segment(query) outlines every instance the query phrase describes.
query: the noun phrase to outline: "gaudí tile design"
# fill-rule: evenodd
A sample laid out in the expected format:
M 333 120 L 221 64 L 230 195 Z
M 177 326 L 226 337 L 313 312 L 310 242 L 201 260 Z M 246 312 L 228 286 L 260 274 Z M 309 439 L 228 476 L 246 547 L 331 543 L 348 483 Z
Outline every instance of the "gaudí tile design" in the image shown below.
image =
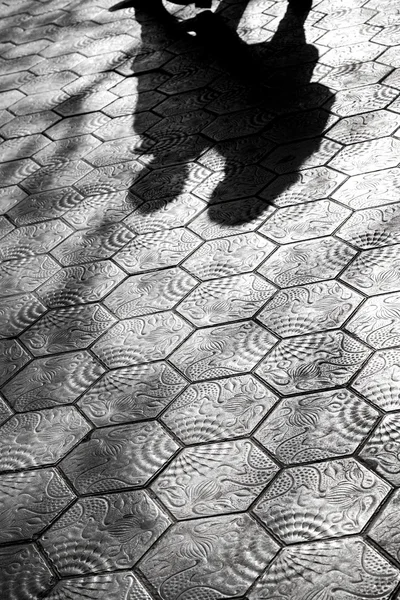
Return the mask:
M 191 597 L 196 599 L 208 596 L 210 599 L 234 597 L 244 594 L 277 553 L 279 547 L 264 530 L 248 515 L 241 514 L 194 520 L 174 524 L 160 541 L 156 544 L 139 564 L 139 569 L 146 577 L 164 600 L 176 600 L 180 597 Z M 232 555 L 236 557 L 235 561 L 231 560 Z
M 345 538 L 311 543 L 285 548 L 256 584 L 248 596 L 249 600 L 263 600 L 267 598 L 278 598 L 282 600 L 307 600 L 312 595 L 334 597 L 340 585 L 340 594 L 352 600 L 368 596 L 381 600 L 389 600 L 400 579 L 400 571 L 360 537 Z
M 12 600 L 30 600 L 38 597 L 51 588 L 55 581 L 54 575 L 34 544 L 14 545 L 0 548 L 0 566 L 2 574 L 0 581 L 0 594 L 5 598 Z
M 268 302 L 257 317 L 262 322 L 273 332 L 283 337 L 320 331 L 334 329 L 341 326 L 362 301 L 362 296 L 336 280 L 329 280 L 322 282 L 301 286 L 278 291 L 274 297 Z
M 244 375 L 229 378 L 192 384 L 172 404 L 162 416 L 163 422 L 186 444 L 214 441 L 220 439 L 233 438 L 249 434 L 270 409 L 278 401 L 278 397 L 251 375 Z
M 384 416 L 382 420 L 371 436 L 362 450 L 360 455 L 364 460 L 370 466 L 378 473 L 395 486 L 398 487 L 400 483 L 400 462 L 399 458 L 400 446 L 400 418 L 398 413 L 392 413 Z
M 93 351 L 109 368 L 120 367 L 149 362 L 166 358 L 192 331 L 190 325 L 180 317 L 171 311 L 166 311 L 160 313 L 138 317 L 121 321 L 112 327 L 109 332 L 100 339 L 93 347 Z
M 74 407 L 67 406 L 53 408 L 35 412 L 30 412 L 14 415 L 0 427 L 0 471 L 11 471 L 28 467 L 52 464 L 61 458 L 89 432 L 90 428 L 88 423 Z
M 17 473 L 7 473 L 0 476 L 0 493 L 2 498 L 1 507 L 2 524 L 0 539 L 2 543 L 15 541 L 29 538 L 34 534 L 40 533 L 42 529 L 51 523 L 58 515 L 75 497 L 57 472 L 53 469 L 42 469 Z
M 399 345 L 400 343 L 400 325 L 399 321 L 400 311 L 400 292 L 395 293 L 380 295 L 376 297 L 369 298 L 357 312 L 357 314 L 348 322 L 346 329 L 371 346 L 378 349 Z
M 395 348 L 377 352 L 373 355 L 352 384 L 352 387 L 381 409 L 387 411 L 398 410 L 400 407 L 400 387 L 398 383 L 400 380 L 400 350 Z
M 297 286 L 333 278 L 344 269 L 355 255 L 356 251 L 343 243 L 331 237 L 291 244 L 289 244 L 280 248 L 258 268 L 258 272 L 266 277 L 278 286 L 283 287 Z
M 248 272 L 253 270 L 268 256 L 274 251 L 275 245 L 270 241 L 255 232 L 252 232 L 210 241 L 205 243 L 188 259 L 182 265 L 193 274 L 203 280 L 207 280 L 229 275 L 233 275 Z
M 27 348 L 36 356 L 51 354 L 88 347 L 93 342 L 115 323 L 116 319 L 104 308 L 98 304 L 84 306 L 76 306 L 51 310 L 19 337 Z
M 192 381 L 219 377 L 227 375 L 235 375 L 250 371 L 258 362 L 267 351 L 273 347 L 277 339 L 265 329 L 251 321 L 219 326 L 198 330 L 173 353 L 170 360 L 182 373 Z
M 367 436 L 374 425 L 379 415 L 377 411 L 350 391 L 342 388 L 337 390 L 299 396 L 292 398 L 284 399 L 272 412 L 258 429 L 255 434 L 256 439 L 272 454 L 283 464 L 301 463 L 319 459 L 334 458 L 338 456 L 351 454 Z
M 289 468 L 281 472 L 255 505 L 254 511 L 270 530 L 287 543 L 328 538 L 354 533 L 359 533 L 391 489 L 388 484 L 353 459 L 338 459 L 336 460 Z
M 179 268 L 168 268 L 163 270 L 131 276 L 127 279 L 104 300 L 105 306 L 118 317 L 123 319 L 171 309 L 197 285 L 197 280 Z
M 130 243 L 115 255 L 115 261 L 131 274 L 167 267 L 177 266 L 187 255 L 195 250 L 201 243 L 200 237 L 182 227 L 170 230 L 162 231 L 157 231 L 153 233 L 139 235 Z
M 229 1 L 215 0 L 207 13 L 197 6 L 162 3 L 170 19 L 153 10 L 157 2 L 132 1 L 133 7 L 109 12 L 114 0 L 0 0 L 0 600 L 262 600 L 400 600 L 400 579 L 397 517 L 400 479 L 400 312 L 400 249 L 399 9 L 397 0 L 309 0 Z
M 155 417 L 186 387 L 186 381 L 171 366 L 164 362 L 159 362 L 114 370 L 107 373 L 79 400 L 78 404 L 82 410 L 97 427 L 143 420 Z
M 107 571 L 131 568 L 166 529 L 170 523 L 169 519 L 154 501 L 143 491 L 129 491 L 116 494 L 90 497 L 78 500 L 39 540 L 45 551 L 62 576 L 81 575 L 98 571 Z
M 87 388 L 97 380 L 105 369 L 86 351 L 80 351 L 35 359 L 28 365 L 7 384 L 1 390 L 12 407 L 18 412 L 37 410 L 54 406 L 73 403 Z
M 131 570 L 127 572 L 119 572 L 66 579 L 61 580 L 57 584 L 46 597 L 46 600 L 73 600 L 74 598 L 85 597 L 94 599 L 99 598 L 103 595 L 110 600 L 120 600 L 123 598 L 127 600 L 152 600 L 150 595 L 146 590 Z
M 157 422 L 152 421 L 127 425 L 121 425 L 94 431 L 89 440 L 82 443 L 66 458 L 60 463 L 61 469 L 79 492 L 94 492 L 107 491 L 127 487 L 141 487 L 165 464 L 178 448 L 177 444 Z
M 126 274 L 116 265 L 112 262 L 106 260 L 69 267 L 62 269 L 37 290 L 38 295 L 46 306 L 53 308 L 72 305 L 80 303 L 85 303 L 94 302 L 100 300 L 105 296 L 125 278 Z
M 176 518 L 181 519 L 192 517 L 201 517 L 228 512 L 240 512 L 247 509 L 251 503 L 264 488 L 278 470 L 278 466 L 250 440 L 244 439 L 186 448 L 181 452 L 151 486 L 152 489 Z
M 400 244 L 363 251 L 344 272 L 341 277 L 345 281 L 365 294 L 370 295 L 374 295 L 389 292 L 395 292 L 400 290 Z
M 250 273 L 203 282 L 194 290 L 178 305 L 177 310 L 197 327 L 218 324 L 252 317 L 257 311 L 274 293 L 276 288 L 257 275 Z
M 371 352 L 366 346 L 340 331 L 332 331 L 283 340 L 268 354 L 256 371 L 263 379 L 281 393 L 287 394 L 326 389 L 347 384 L 351 377 L 361 368 Z

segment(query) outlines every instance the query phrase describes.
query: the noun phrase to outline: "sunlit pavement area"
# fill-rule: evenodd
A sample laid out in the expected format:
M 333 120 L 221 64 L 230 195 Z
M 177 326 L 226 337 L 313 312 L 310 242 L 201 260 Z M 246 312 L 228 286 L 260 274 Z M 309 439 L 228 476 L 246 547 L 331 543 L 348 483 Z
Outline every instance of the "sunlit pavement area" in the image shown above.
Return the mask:
M 249 600 L 394 600 L 400 598 L 400 318 L 400 10 L 398 0 L 315 0 L 308 15 L 299 14 L 283 0 L 215 1 L 216 20 L 187 32 L 174 21 L 162 23 L 144 5 L 109 13 L 113 0 L 4 0 L 0 4 L 0 365 L 0 600 L 213 600 L 238 598 Z M 199 8 L 164 5 L 180 22 L 197 17 Z

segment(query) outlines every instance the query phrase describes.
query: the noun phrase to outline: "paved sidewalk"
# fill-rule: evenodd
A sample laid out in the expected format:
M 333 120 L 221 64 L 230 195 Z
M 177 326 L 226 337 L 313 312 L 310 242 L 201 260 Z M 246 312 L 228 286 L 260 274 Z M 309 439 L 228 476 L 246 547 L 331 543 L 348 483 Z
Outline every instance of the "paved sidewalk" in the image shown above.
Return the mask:
M 108 12 L 115 0 L 4 0 L 0 2 L 0 462 L 0 600 L 220 600 L 400 600 L 400 302 L 400 8 L 397 0 L 315 0 L 305 23 L 282 0 L 214 1 L 224 23 L 190 34 L 156 21 L 142 8 Z M 170 6 L 181 20 L 195 16 L 195 9 Z

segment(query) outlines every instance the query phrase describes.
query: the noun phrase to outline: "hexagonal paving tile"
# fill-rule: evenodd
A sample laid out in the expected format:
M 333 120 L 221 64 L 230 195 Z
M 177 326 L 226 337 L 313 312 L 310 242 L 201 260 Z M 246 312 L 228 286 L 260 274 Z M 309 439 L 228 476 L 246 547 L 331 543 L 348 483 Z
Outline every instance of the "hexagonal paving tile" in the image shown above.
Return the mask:
M 76 306 L 51 310 L 27 330 L 20 338 L 35 356 L 50 354 L 87 347 L 109 328 L 117 320 L 109 312 L 100 305 L 95 304 L 84 306 Z
M 269 528 L 276 535 L 287 543 L 314 540 L 360 532 L 392 488 L 389 485 L 353 459 L 340 459 L 337 460 L 289 468 L 281 472 L 255 505 L 254 512 Z
M 192 328 L 181 318 L 170 310 L 160 313 L 123 320 L 118 323 L 93 346 L 93 351 L 107 366 L 111 368 L 143 363 L 166 358 L 191 332 Z
M 352 213 L 328 199 L 281 209 L 277 211 L 258 230 L 276 242 L 283 244 L 310 239 L 332 234 L 337 227 Z
M 275 248 L 274 244 L 268 240 L 254 232 L 251 232 L 206 242 L 203 246 L 193 253 L 191 257 L 184 262 L 183 266 L 194 275 L 204 280 L 225 276 L 243 273 L 253 270 L 263 260 L 272 253 Z
M 73 234 L 51 252 L 54 256 L 62 265 L 67 266 L 108 258 L 114 255 L 130 241 L 134 238 L 134 234 L 126 227 L 120 223 L 109 223 L 102 226 L 100 225 L 80 230 Z
M 54 124 L 46 132 L 50 139 L 57 140 L 67 138 L 74 136 L 88 134 L 96 131 L 107 125 L 110 120 L 109 117 L 100 112 L 91 112 L 91 113 L 63 119 L 58 123 Z M 54 114 L 58 121 L 61 117 Z
M 335 67 L 342 67 L 349 64 L 362 63 L 373 61 L 382 53 L 382 46 L 371 42 L 358 42 L 360 43 L 330 49 L 329 51 L 325 53 L 322 60 L 323 64 Z M 372 74 L 367 70 L 367 78 L 376 79 L 376 70 L 373 70 Z M 325 84 L 327 80 L 323 79 L 321 83 Z M 360 78 L 358 80 L 360 83 Z
M 351 216 L 349 220 L 341 227 L 337 233 L 339 237 L 362 249 L 368 249 L 398 243 L 400 242 L 400 234 L 399 230 L 400 220 L 400 203 L 396 203 L 378 208 L 361 210 Z
M 99 140 L 92 135 L 84 135 L 80 136 L 76 136 L 49 143 L 46 147 L 35 154 L 34 158 L 40 165 L 45 166 L 55 164 L 65 156 L 70 160 L 86 159 L 89 152 L 101 144 Z
M 198 281 L 177 267 L 130 277 L 115 290 L 105 299 L 104 304 L 118 317 L 123 319 L 148 314 L 173 308 L 181 299 L 189 293 Z
M 128 217 L 125 219 L 125 223 L 137 234 L 145 234 L 160 230 L 178 228 L 176 227 L 184 226 L 205 208 L 206 204 L 192 194 L 181 194 L 178 198 L 166 200 L 161 199 L 145 202 Z
M 53 220 L 18 228 L 8 234 L 0 240 L 0 262 L 7 260 L 26 258 L 26 257 L 46 253 L 65 239 L 74 231 L 61 220 Z
M 188 254 L 197 248 L 201 244 L 201 240 L 193 233 L 183 228 L 177 228 L 175 229 L 140 235 L 137 237 L 123 249 L 116 254 L 115 261 L 130 273 L 134 273 L 167 267 L 177 266 Z
M 345 267 L 356 254 L 355 250 L 333 238 L 329 237 L 287 245 L 279 248 L 257 271 L 279 286 L 284 287 L 296 286 L 333 278 Z
M 73 402 L 92 384 L 97 380 L 104 371 L 103 367 L 99 365 L 89 353 L 85 351 L 71 353 L 34 360 L 18 374 L 7 384 L 2 389 L 3 394 L 14 409 L 19 412 L 30 410 L 38 410 L 62 404 L 68 404 Z
M 163 422 L 186 444 L 215 441 L 249 434 L 252 430 L 278 400 L 276 396 L 251 375 L 230 378 L 193 384 L 169 407 L 162 417 Z
M 125 137 L 132 136 L 133 132 L 138 135 L 144 133 L 147 129 L 160 120 L 160 117 L 150 112 L 141 113 L 139 118 L 132 115 L 126 115 L 112 119 L 103 115 L 105 122 L 96 131 L 96 136 L 104 141 L 115 140 L 118 146 L 120 140 Z M 88 117 L 90 115 L 84 115 Z
M 61 117 L 52 111 L 44 111 L 38 113 L 16 117 L 7 123 L 0 127 L 0 134 L 6 139 L 41 133 L 59 121 Z
M 151 550 L 139 564 L 139 569 L 159 593 L 162 600 L 177 600 L 183 593 L 187 597 L 207 597 L 212 598 L 238 596 L 246 592 L 250 586 L 271 561 L 278 550 L 278 546 L 260 526 L 247 515 L 229 515 L 216 518 L 208 518 L 183 522 L 175 524 Z M 235 561 L 230 559 L 235 555 Z
M 18 342 L 14 340 L 0 340 L 0 385 L 4 384 L 7 380 L 17 372 L 22 366 L 28 362 L 30 358 L 28 354 Z
M 285 548 L 278 558 L 266 571 L 248 596 L 250 600 L 260 600 L 264 598 L 279 598 L 283 589 L 285 600 L 306 600 L 312 595 L 316 594 L 334 597 L 339 588 L 349 598 L 357 598 L 360 594 L 383 600 L 388 600 L 400 579 L 400 571 L 361 538 L 353 537 L 329 541 L 312 543 Z
M 85 196 L 119 192 L 120 191 L 128 190 L 138 179 L 143 177 L 148 171 L 143 165 L 136 160 L 133 160 L 94 169 L 85 163 L 87 166 L 87 174 L 78 181 L 75 186 L 77 190 Z
M 123 595 L 130 600 L 151 600 L 150 596 L 143 586 L 135 576 L 131 570 L 127 572 L 118 572 L 61 580 L 57 584 L 46 597 L 47 600 L 61 600 L 65 598 L 93 597 L 100 597 L 101 594 L 106 594 L 108 600 L 120 600 Z
M 334 198 L 351 208 L 358 209 L 374 207 L 379 207 L 385 204 L 398 202 L 399 198 L 400 180 L 400 168 L 394 168 L 365 174 L 357 176 L 351 177 L 336 191 L 332 194 Z
M 8 215 L 17 226 L 22 226 L 37 222 L 62 216 L 65 212 L 77 205 L 83 200 L 83 197 L 71 187 L 68 187 L 41 193 L 36 195 L 31 195 L 23 199 L 15 206 L 8 211 Z
M 164 362 L 148 364 L 119 369 L 107 373 L 79 400 L 78 404 L 82 410 L 96 426 L 103 426 L 136 421 L 155 417 L 186 387 L 186 382 L 171 366 Z
M 321 282 L 278 291 L 274 298 L 267 303 L 257 318 L 276 334 L 285 337 L 301 334 L 305 334 L 340 327 L 362 301 L 362 296 L 335 280 Z
M 144 491 L 133 491 L 109 495 L 91 497 L 78 500 L 41 538 L 41 544 L 62 575 L 80 575 L 93 572 L 129 568 L 138 560 L 170 524 L 170 520 Z
M 318 137 L 310 140 L 302 141 L 280 146 L 269 155 L 262 163 L 268 169 L 280 174 L 295 172 L 301 169 L 305 169 L 324 165 L 334 157 L 343 146 L 333 141 L 323 138 Z
M 377 110 L 364 114 L 360 114 L 340 120 L 334 127 L 329 130 L 328 136 L 342 144 L 351 144 L 357 142 L 362 142 L 393 134 L 398 127 L 398 118 L 393 112 L 386 110 Z
M 352 387 L 374 404 L 385 411 L 397 410 L 400 409 L 400 387 L 398 383 L 400 380 L 400 350 L 396 349 L 388 350 L 377 352 L 373 355 L 352 384 Z
M 384 294 L 374 298 L 369 298 L 346 325 L 346 329 L 373 347 L 379 349 L 400 344 L 400 293 Z
M 268 171 L 257 165 L 252 165 L 244 166 L 240 164 L 231 164 L 223 171 L 218 171 L 212 174 L 204 181 L 194 189 L 194 193 L 204 200 L 211 204 L 242 198 L 249 198 L 259 193 L 273 178 L 272 174 Z
M 344 63 L 335 67 L 331 70 L 321 79 L 321 83 L 337 90 L 356 88 L 377 83 L 385 77 L 391 71 L 390 67 L 380 63 L 386 61 L 380 57 L 380 62 L 352 62 L 350 69 L 348 64 Z
M 119 139 L 115 139 L 107 142 L 103 142 L 100 146 L 95 149 L 86 156 L 86 160 L 95 167 L 100 167 L 114 164 L 125 161 L 130 161 L 139 158 L 143 152 L 150 151 L 151 147 L 150 141 L 145 143 L 139 135 L 133 135 Z
M 264 355 L 276 342 L 276 338 L 263 328 L 251 321 L 237 323 L 198 330 L 171 356 L 170 361 L 176 366 L 191 380 L 198 380 L 236 374 L 250 371 Z
M 121 425 L 95 431 L 89 440 L 81 443 L 68 457 L 61 461 L 60 467 L 79 493 L 98 492 L 129 487 L 142 487 L 168 461 L 178 448 L 176 443 L 156 421 L 149 421 L 128 425 Z
M 40 167 L 30 159 L 23 159 L 21 160 L 16 160 L 0 164 L 0 173 L 1 181 L 0 186 L 18 184 L 36 172 Z
M 202 283 L 194 290 L 178 305 L 177 310 L 197 327 L 222 323 L 252 317 L 257 311 L 275 292 L 275 287 L 251 272 L 246 274 L 224 278 Z
M 250 440 L 242 439 L 193 447 L 184 449 L 156 479 L 150 487 L 177 519 L 183 519 L 216 515 L 222 513 L 240 512 L 246 510 L 253 501 L 269 482 L 278 470 L 278 466 Z
M 353 453 L 368 434 L 379 416 L 378 412 L 346 389 L 340 389 L 332 391 L 300 396 L 283 400 L 272 412 L 256 432 L 255 437 L 281 462 L 288 464 L 336 457 Z
M 146 201 L 169 197 L 174 198 L 185 192 L 190 193 L 210 174 L 209 170 L 194 163 L 187 163 L 184 165 L 180 165 L 157 169 L 149 173 L 138 182 L 132 186 L 132 192 Z
M 58 158 L 54 164 L 48 165 L 40 168 L 32 175 L 23 180 L 23 186 L 29 193 L 34 194 L 59 187 L 75 185 L 82 178 L 93 170 L 92 167 L 82 160 L 71 160 L 67 157 Z
M 388 503 L 370 529 L 369 527 L 368 535 L 393 557 L 394 559 L 398 560 L 400 556 L 399 535 L 400 531 L 399 530 L 400 526 L 399 519 L 400 492 L 398 489 L 393 495 Z
M 126 276 L 122 270 L 110 261 L 100 261 L 98 262 L 70 267 L 61 270 L 37 290 L 37 294 L 48 307 L 52 308 L 96 301 L 100 300 L 121 282 Z
M 13 415 L 0 429 L 1 436 L 0 443 L 2 450 L 0 460 L 0 471 L 11 471 L 19 469 L 26 469 L 33 466 L 46 465 L 57 462 L 61 458 L 89 432 L 90 428 L 88 423 L 74 407 L 64 406 L 39 411 Z
M 340 331 L 334 331 L 308 335 L 281 341 L 267 356 L 256 371 L 261 377 L 281 393 L 286 394 L 320 390 L 346 384 L 362 365 L 371 352 L 367 347 Z
M 396 90 L 387 86 L 379 84 L 375 84 L 348 90 L 340 91 L 336 94 L 331 110 L 340 116 L 346 117 L 385 108 L 396 98 L 397 94 Z
M 361 451 L 360 455 L 367 464 L 392 484 L 397 487 L 400 483 L 400 462 L 399 458 L 400 450 L 400 416 L 398 413 L 386 414 Z
M 397 166 L 399 162 L 400 145 L 400 141 L 392 137 L 386 137 L 378 139 L 350 145 L 339 152 L 339 154 L 331 160 L 329 164 L 333 167 L 346 174 L 353 175 Z
M 59 106 L 70 97 L 65 91 L 59 90 L 51 90 L 23 97 L 15 103 L 10 106 L 10 112 L 12 112 L 16 115 L 24 115 L 37 113 L 46 110 L 50 110 L 54 109 L 59 113 Z
M 391 246 L 387 246 L 362 252 L 344 272 L 341 276 L 342 279 L 365 294 L 372 295 L 400 290 L 400 244 Z
M 0 565 L 2 572 L 2 576 L 0 582 L 0 594 L 9 600 L 30 600 L 31 598 L 38 597 L 51 588 L 55 581 L 54 575 L 34 544 L 15 545 L 7 546 L 0 549 Z
M 296 173 L 291 173 L 279 176 L 261 192 L 260 196 L 269 202 L 282 207 L 326 198 L 347 178 L 342 174 L 327 167 L 314 167 L 316 168 L 306 169 Z
M 0 297 L 5 297 L 21 293 L 29 292 L 35 290 L 40 284 L 48 279 L 61 268 L 53 259 L 46 255 L 8 261 L 0 265 L 0 275 L 2 282 L 0 289 Z
M 55 519 L 58 515 L 75 497 L 57 472 L 53 469 L 43 469 L 18 473 L 4 474 L 0 476 L 0 492 L 2 496 L 2 511 L 7 515 L 7 519 L 4 523 L 0 535 L 1 542 L 10 542 L 24 539 L 38 533 Z
M 97 226 L 103 228 L 108 224 L 119 222 L 129 215 L 136 207 L 141 202 L 125 191 L 114 193 L 108 193 L 95 196 L 90 196 L 66 212 L 63 218 L 76 229 L 93 228 Z
M 14 138 L 4 141 L 0 145 L 0 158 L 1 162 L 11 161 L 30 157 L 50 144 L 50 140 L 39 134 L 29 136 L 25 136 L 22 138 Z
M 17 335 L 34 322 L 46 311 L 46 307 L 31 293 L 15 296 L 10 296 L 2 300 L 0 311 L 0 338 L 5 338 Z

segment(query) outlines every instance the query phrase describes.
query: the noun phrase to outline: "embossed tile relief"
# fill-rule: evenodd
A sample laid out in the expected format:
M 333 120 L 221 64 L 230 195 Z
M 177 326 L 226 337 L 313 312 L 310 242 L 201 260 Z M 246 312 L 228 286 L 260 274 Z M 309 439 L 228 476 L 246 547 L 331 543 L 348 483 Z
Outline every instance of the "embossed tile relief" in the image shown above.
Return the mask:
M 247 1 L 213 0 L 210 7 L 138 0 L 110 12 L 117 0 L 0 0 L 0 600 L 400 600 L 400 175 L 400 12 L 397 0 L 261 0 Z

